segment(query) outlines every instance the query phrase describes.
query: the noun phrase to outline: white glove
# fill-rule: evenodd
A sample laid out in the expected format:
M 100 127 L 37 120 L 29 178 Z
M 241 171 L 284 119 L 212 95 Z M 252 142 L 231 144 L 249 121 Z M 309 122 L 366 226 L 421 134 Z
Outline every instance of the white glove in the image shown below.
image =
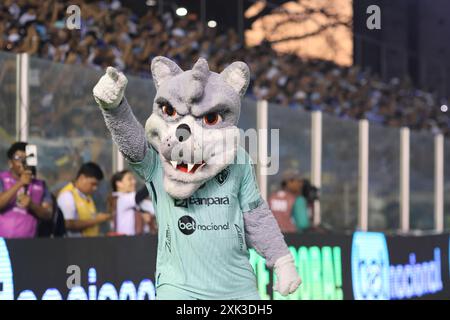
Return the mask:
M 111 109 L 115 108 L 119 105 L 123 98 L 125 89 L 127 85 L 128 81 L 124 74 L 116 69 L 112 67 L 107 67 L 106 74 L 102 76 L 94 88 L 93 91 L 94 98 L 99 106 L 105 109 Z
M 275 275 L 276 273 L 277 281 L 273 289 L 277 291 L 282 295 L 285 296 L 296 291 L 296 290 L 302 281 L 297 273 L 293 258 L 291 254 L 281 257 L 275 262 L 274 269 Z

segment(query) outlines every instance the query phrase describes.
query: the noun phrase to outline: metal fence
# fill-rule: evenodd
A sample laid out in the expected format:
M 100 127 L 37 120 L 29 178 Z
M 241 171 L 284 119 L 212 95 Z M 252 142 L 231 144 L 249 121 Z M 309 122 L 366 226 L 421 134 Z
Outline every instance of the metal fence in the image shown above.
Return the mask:
M 430 133 L 410 132 L 408 128 L 398 129 L 373 125 L 364 120 L 343 120 L 330 115 L 279 106 L 244 97 L 239 126 L 244 129 L 256 128 L 279 129 L 279 164 L 280 174 L 265 176 L 263 167 L 258 166 L 258 176 L 264 198 L 279 187 L 281 173 L 288 168 L 298 169 L 303 175 L 321 188 L 320 204 L 316 205 L 314 221 L 323 223 L 338 231 L 365 230 L 400 231 L 421 230 L 440 231 L 450 228 L 450 197 L 445 197 L 450 191 L 450 170 L 444 171 L 444 163 L 450 163 L 450 142 L 439 135 L 434 136 Z M 25 140 L 39 146 L 39 175 L 46 180 L 54 192 L 73 177 L 82 162 L 93 161 L 100 163 L 108 179 L 113 172 L 126 166 L 112 142 L 92 95 L 92 88 L 105 71 L 74 65 L 66 65 L 23 55 L 0 53 L 0 168 L 7 168 L 5 151 L 14 140 Z M 126 95 L 139 121 L 144 124 L 151 112 L 155 90 L 151 80 L 128 76 L 129 82 Z M 104 208 L 106 196 L 109 191 L 107 183 L 103 181 L 96 196 L 100 209 Z M 268 145 L 259 156 L 267 157 L 274 147 L 269 135 L 260 145 Z

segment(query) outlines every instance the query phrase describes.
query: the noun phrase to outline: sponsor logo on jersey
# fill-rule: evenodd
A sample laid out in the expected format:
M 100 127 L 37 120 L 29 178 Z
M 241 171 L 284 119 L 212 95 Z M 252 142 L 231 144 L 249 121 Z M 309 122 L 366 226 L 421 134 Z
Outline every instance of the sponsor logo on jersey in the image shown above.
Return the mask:
M 196 227 L 196 223 L 194 219 L 192 217 L 188 216 L 182 216 L 178 221 L 178 225 L 179 229 L 183 234 L 188 235 L 192 234 L 195 231 Z
M 197 224 L 195 220 L 190 216 L 185 216 L 181 217 L 178 221 L 178 225 L 179 229 L 182 233 L 186 235 L 190 235 L 196 231 L 196 230 L 203 231 L 211 231 L 228 230 L 230 229 L 228 221 L 226 224 L 220 225 L 215 224 L 212 222 L 209 224 Z
M 198 198 L 192 197 L 188 199 L 174 199 L 174 206 L 177 207 L 181 207 L 188 208 L 189 205 L 204 205 L 208 206 L 215 205 L 229 205 L 230 201 L 228 196 L 224 196 L 226 197 L 210 197 Z

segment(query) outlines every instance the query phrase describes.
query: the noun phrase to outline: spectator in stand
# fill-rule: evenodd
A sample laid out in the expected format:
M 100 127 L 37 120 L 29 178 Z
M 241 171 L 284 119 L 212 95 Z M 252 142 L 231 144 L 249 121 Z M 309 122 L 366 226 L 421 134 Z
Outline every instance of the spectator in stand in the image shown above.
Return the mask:
M 302 178 L 296 170 L 289 169 L 284 172 L 282 177 L 281 190 L 277 191 L 270 195 L 269 200 L 269 205 L 283 233 L 291 233 L 302 232 L 310 227 L 307 205 L 306 201 L 302 196 Z
M 305 179 L 302 178 L 298 180 L 300 185 L 298 188 L 300 194 L 297 195 L 292 212 L 293 217 L 297 230 L 297 232 L 302 233 L 308 230 L 311 230 L 312 226 L 311 219 L 311 215 L 309 212 L 309 208 L 311 204 L 308 203 L 308 200 L 304 192 Z
M 34 178 L 32 170 L 26 167 L 26 155 L 25 150 L 27 143 L 22 142 L 13 143 L 7 152 L 9 170 L 0 172 L 0 237 L 9 238 L 32 238 L 36 236 L 38 219 L 48 220 L 51 219 L 53 211 L 53 203 L 51 195 L 44 181 Z
M 65 224 L 68 236 L 73 237 L 79 237 L 81 236 L 90 237 L 99 235 L 99 224 L 112 220 L 112 215 L 107 213 L 97 213 L 96 207 L 92 195 L 97 189 L 99 183 L 103 178 L 103 173 L 100 167 L 96 164 L 92 162 L 88 162 L 83 164 L 79 170 L 74 181 L 69 183 L 62 188 L 57 199 L 58 204 L 63 213 L 65 220 Z
M 156 235 L 158 229 L 154 206 L 149 194 L 148 190 L 145 186 L 139 190 L 136 194 L 135 200 L 138 205 L 139 210 L 142 214 L 143 219 L 145 224 L 144 227 L 144 231 L 145 233 L 149 232 L 151 234 Z
M 136 202 L 136 180 L 132 172 L 128 170 L 124 170 L 114 174 L 111 179 L 111 186 L 113 191 L 108 200 L 109 211 L 113 213 L 113 226 L 114 234 L 119 235 L 138 235 L 144 233 L 144 220 Z

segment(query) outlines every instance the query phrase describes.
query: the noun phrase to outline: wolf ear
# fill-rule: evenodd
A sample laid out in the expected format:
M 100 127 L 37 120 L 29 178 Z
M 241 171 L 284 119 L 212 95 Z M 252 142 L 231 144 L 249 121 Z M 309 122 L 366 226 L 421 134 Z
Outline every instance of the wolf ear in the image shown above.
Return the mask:
M 161 56 L 157 56 L 152 60 L 151 65 L 151 70 L 153 79 L 157 90 L 163 82 L 183 72 L 181 68 L 177 64 L 171 60 L 165 57 Z
M 233 63 L 223 70 L 220 74 L 223 78 L 240 96 L 243 96 L 245 93 L 249 84 L 250 78 L 250 72 L 248 66 L 243 62 L 238 61 Z

